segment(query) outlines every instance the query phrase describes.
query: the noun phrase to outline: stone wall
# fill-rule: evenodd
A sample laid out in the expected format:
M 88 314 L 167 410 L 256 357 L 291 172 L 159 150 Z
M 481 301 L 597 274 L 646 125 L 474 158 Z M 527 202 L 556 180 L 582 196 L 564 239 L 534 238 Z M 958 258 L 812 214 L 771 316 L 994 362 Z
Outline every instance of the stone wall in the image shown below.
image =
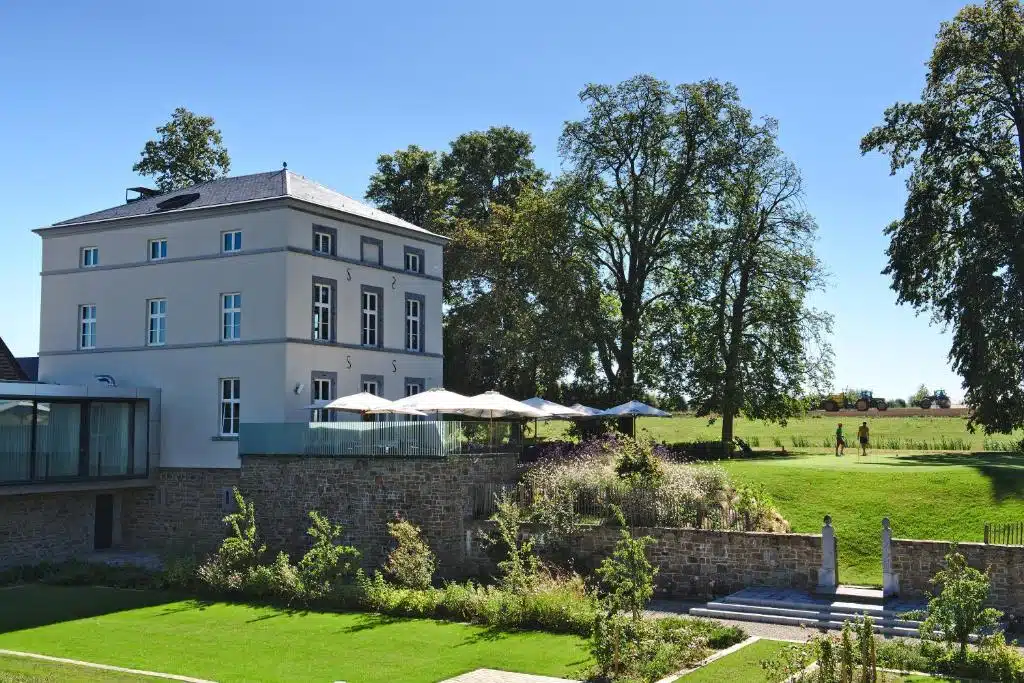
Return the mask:
M 157 551 L 168 549 L 183 551 L 205 552 L 217 546 L 227 530 L 222 520 L 229 508 L 225 504 L 225 491 L 239 485 L 240 475 L 238 469 L 161 468 L 156 487 L 125 492 L 121 508 L 122 544 L 127 549 Z
M 657 592 L 664 596 L 704 599 L 737 591 L 749 586 L 766 586 L 814 589 L 818 580 L 818 571 L 822 564 L 821 536 L 808 534 L 786 534 L 665 528 L 634 528 L 635 536 L 651 535 L 656 541 L 647 548 L 648 558 L 658 569 L 655 582 Z M 591 572 L 606 557 L 610 555 L 620 535 L 620 529 L 608 526 L 585 527 L 584 533 L 572 541 L 572 550 L 576 566 L 582 571 Z M 474 526 L 471 559 L 478 571 L 485 572 L 490 562 L 480 543 L 490 523 L 479 522 Z
M 994 606 L 1008 613 L 1017 615 L 1024 614 L 1024 547 L 1014 546 L 988 545 L 979 543 L 959 543 L 956 548 L 967 560 L 969 565 L 979 569 L 989 569 L 991 580 L 991 600 Z M 901 596 L 918 597 L 935 589 L 930 580 L 937 571 L 945 567 L 944 557 L 950 552 L 950 543 L 946 541 L 936 541 L 892 539 L 892 556 L 893 572 L 898 576 Z
M 471 516 L 471 488 L 478 484 L 510 484 L 515 482 L 517 457 L 513 456 L 486 456 L 443 459 L 355 458 L 327 458 L 255 455 L 242 457 L 241 490 L 255 503 L 259 528 L 271 547 L 285 550 L 295 556 L 308 548 L 308 511 L 317 510 L 345 526 L 345 541 L 361 549 L 367 566 L 379 566 L 391 545 L 385 524 L 400 515 L 421 527 L 439 561 L 439 573 L 453 576 L 465 573 L 465 542 L 467 525 Z
M 17 495 L 0 497 L 0 569 L 49 561 L 61 561 L 90 553 L 94 548 L 96 492 L 85 492 Z

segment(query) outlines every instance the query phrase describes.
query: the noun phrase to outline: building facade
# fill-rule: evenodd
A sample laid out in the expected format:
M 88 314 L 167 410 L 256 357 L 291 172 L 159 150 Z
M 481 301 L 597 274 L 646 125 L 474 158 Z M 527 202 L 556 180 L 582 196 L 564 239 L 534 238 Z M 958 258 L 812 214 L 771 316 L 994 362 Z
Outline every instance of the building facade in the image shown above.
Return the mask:
M 121 385 L 160 388 L 162 397 L 161 466 L 167 467 L 234 468 L 239 465 L 236 443 L 239 423 L 309 421 L 313 404 L 364 389 L 391 399 L 442 384 L 442 238 L 285 171 L 219 180 L 38 229 L 43 245 L 39 381 L 84 385 L 105 374 Z M 159 210 L 180 196 L 191 200 L 177 208 Z

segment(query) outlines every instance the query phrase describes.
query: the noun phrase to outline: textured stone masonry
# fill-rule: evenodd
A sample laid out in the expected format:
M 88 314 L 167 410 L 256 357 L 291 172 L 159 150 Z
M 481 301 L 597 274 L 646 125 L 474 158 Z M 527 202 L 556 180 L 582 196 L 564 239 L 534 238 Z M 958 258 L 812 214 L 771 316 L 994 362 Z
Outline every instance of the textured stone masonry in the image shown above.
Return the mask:
M 1024 614 L 1024 547 L 1016 546 L 988 545 L 979 543 L 959 543 L 956 548 L 967 560 L 969 565 L 982 570 L 989 569 L 991 580 L 991 601 L 993 606 L 1010 614 L 1017 615 Z M 901 597 L 919 597 L 934 590 L 930 580 L 936 572 L 945 567 L 944 557 L 952 550 L 949 541 L 936 541 L 892 539 L 892 556 L 893 572 L 898 576 Z
M 96 491 L 71 493 L 22 495 L 0 497 L 0 569 L 14 566 L 36 564 L 45 561 L 61 561 L 92 552 L 94 547 Z

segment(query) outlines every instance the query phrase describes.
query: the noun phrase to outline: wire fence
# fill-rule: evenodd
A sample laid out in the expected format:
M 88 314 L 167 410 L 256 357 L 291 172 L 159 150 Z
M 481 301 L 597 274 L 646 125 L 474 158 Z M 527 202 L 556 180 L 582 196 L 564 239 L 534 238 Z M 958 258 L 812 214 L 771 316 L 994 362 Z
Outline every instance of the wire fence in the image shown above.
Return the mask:
M 756 520 L 723 503 L 685 499 L 662 490 L 608 487 L 571 490 L 560 489 L 547 491 L 522 484 L 511 486 L 492 484 L 478 484 L 470 489 L 472 514 L 475 519 L 487 519 L 496 512 L 499 496 L 508 496 L 526 511 L 534 511 L 547 504 L 571 506 L 573 512 L 583 523 L 615 523 L 613 506 L 619 507 L 628 526 L 688 528 L 712 530 L 756 530 Z
M 1024 545 L 1024 522 L 998 524 L 986 523 L 984 529 L 984 543 L 996 545 Z

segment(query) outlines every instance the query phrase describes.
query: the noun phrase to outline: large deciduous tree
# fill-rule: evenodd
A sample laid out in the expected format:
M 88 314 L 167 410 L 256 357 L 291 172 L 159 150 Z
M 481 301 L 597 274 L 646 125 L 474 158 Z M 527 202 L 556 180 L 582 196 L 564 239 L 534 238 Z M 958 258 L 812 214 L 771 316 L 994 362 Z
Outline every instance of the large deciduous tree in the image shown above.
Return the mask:
M 133 167 L 133 171 L 145 176 L 155 176 L 157 187 L 165 192 L 208 181 L 227 174 L 230 168 L 230 158 L 223 144 L 221 132 L 215 127 L 213 117 L 195 114 L 182 106 L 174 110 L 170 121 L 155 130 L 160 138 L 146 142 L 139 161 Z
M 566 123 L 559 145 L 568 170 L 563 181 L 582 237 L 599 272 L 602 295 L 601 305 L 592 311 L 597 357 L 612 396 L 622 400 L 633 399 L 641 388 L 637 384 L 651 358 L 646 350 L 654 346 L 658 307 L 672 295 L 676 283 L 671 276 L 685 257 L 694 229 L 706 218 L 713 178 L 721 164 L 723 134 L 738 101 L 734 87 L 712 81 L 674 87 L 643 74 L 613 86 L 590 84 L 579 93 L 588 113 L 583 120 Z
M 719 178 L 711 223 L 692 247 L 698 270 L 682 286 L 676 305 L 686 314 L 679 318 L 665 317 L 674 324 L 665 338 L 665 382 L 667 394 L 688 394 L 698 414 L 721 414 L 723 443 L 732 443 L 734 417 L 741 413 L 751 418 L 778 421 L 802 412 L 803 406 L 798 397 L 809 389 L 826 387 L 831 376 L 830 316 L 808 306 L 808 293 L 823 286 L 823 270 L 812 249 L 817 226 L 802 204 L 802 183 L 798 171 L 776 145 L 777 124 L 772 120 L 752 125 L 748 115 L 737 114 L 732 118 L 728 160 Z
M 908 168 L 908 195 L 903 215 L 888 226 L 889 245 L 887 269 L 900 302 L 929 313 L 954 331 L 950 359 L 962 378 L 973 424 L 981 424 L 987 432 L 1006 432 L 1024 425 L 1024 10 L 1018 0 L 988 0 L 982 5 L 969 5 L 940 27 L 920 103 L 897 103 L 885 111 L 883 124 L 869 132 L 860 143 L 862 152 L 878 150 L 890 155 L 892 174 Z

